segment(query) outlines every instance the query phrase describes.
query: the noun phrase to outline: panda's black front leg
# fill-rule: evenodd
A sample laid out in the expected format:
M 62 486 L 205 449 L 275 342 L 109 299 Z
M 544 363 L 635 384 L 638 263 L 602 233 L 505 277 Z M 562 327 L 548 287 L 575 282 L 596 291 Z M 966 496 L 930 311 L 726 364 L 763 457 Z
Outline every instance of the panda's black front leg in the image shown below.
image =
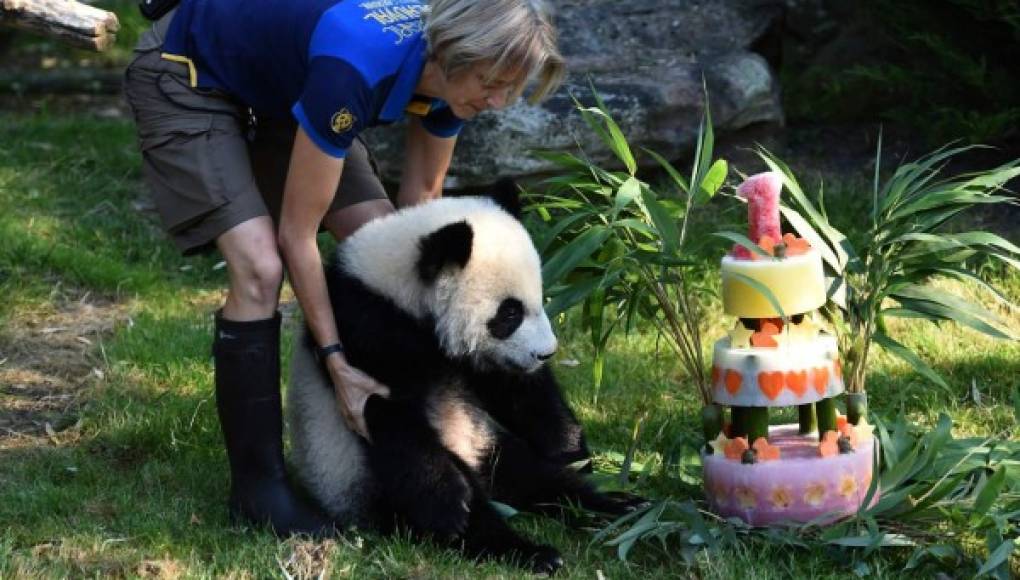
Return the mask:
M 389 508 L 415 531 L 443 540 L 460 537 L 467 529 L 474 492 L 469 476 L 456 463 L 444 447 L 422 411 L 423 404 L 371 396 L 366 404 L 365 417 L 371 441 L 368 450 L 368 459 L 377 484 L 383 487 L 379 496 L 386 498 Z
M 642 498 L 625 494 L 608 494 L 598 491 L 585 475 L 567 466 L 540 456 L 526 441 L 509 432 L 501 431 L 498 436 L 497 444 L 487 466 L 489 474 L 490 492 L 495 499 L 522 509 L 545 512 L 558 510 L 559 503 L 573 503 L 585 509 L 612 515 L 622 515 L 634 510 L 645 502 Z
M 479 489 L 472 503 L 468 527 L 462 538 L 462 546 L 465 552 L 475 557 L 507 560 L 537 573 L 553 574 L 563 566 L 563 560 L 557 549 L 551 546 L 537 544 L 526 539 L 511 528 L 491 505 L 488 495 Z
M 470 381 L 472 390 L 482 403 L 484 410 L 509 431 L 528 444 L 537 455 L 556 464 L 565 466 L 590 460 L 590 453 L 581 425 L 567 403 L 551 370 L 546 366 L 531 374 L 519 374 L 496 371 L 475 374 Z M 581 467 L 581 472 L 590 473 L 591 467 L 589 463 Z
M 540 573 L 552 573 L 562 566 L 562 558 L 554 548 L 533 543 L 522 537 L 506 524 L 489 502 L 489 496 L 468 466 L 445 448 L 421 411 L 423 404 L 371 396 L 366 406 L 365 418 L 372 441 L 368 448 L 369 462 L 379 485 L 384 487 L 379 495 L 387 498 L 389 508 L 413 530 L 443 542 L 461 546 L 468 555 L 509 560 Z

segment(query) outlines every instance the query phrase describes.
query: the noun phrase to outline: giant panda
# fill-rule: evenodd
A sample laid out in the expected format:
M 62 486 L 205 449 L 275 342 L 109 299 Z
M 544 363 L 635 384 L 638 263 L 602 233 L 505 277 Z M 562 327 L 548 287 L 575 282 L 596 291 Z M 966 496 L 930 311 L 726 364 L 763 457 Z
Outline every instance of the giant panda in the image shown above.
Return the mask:
M 614 515 L 632 508 L 632 500 L 597 492 L 576 468 L 590 458 L 582 428 L 566 403 L 547 363 L 558 345 L 543 307 L 540 259 L 530 238 L 518 219 L 517 187 L 504 182 L 493 197 L 451 197 L 404 209 L 368 223 L 338 246 L 333 266 L 326 271 L 329 295 L 348 362 L 390 388 L 390 397 L 370 396 L 364 412 L 371 444 L 349 431 L 337 412 L 333 389 L 323 366 L 316 360 L 309 333 L 295 348 L 288 397 L 288 418 L 292 459 L 298 477 L 340 528 L 352 525 L 387 530 L 398 524 L 422 535 L 459 546 L 470 555 L 501 558 L 550 574 L 563 565 L 558 550 L 525 539 L 505 523 L 489 499 L 527 510 L 567 501 Z

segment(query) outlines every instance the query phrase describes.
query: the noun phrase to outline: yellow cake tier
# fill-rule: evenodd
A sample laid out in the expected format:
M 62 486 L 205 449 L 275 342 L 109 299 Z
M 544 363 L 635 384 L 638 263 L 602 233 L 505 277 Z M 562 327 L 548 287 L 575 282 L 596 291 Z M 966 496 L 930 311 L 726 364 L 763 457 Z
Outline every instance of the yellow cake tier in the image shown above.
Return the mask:
M 811 248 L 807 253 L 782 259 L 762 258 L 755 260 L 745 260 L 726 256 L 722 259 L 721 270 L 724 313 L 743 318 L 771 318 L 780 316 L 766 296 L 739 278 L 739 274 L 746 276 L 762 284 L 769 289 L 778 301 L 787 316 L 814 311 L 826 303 L 825 282 L 820 252 Z

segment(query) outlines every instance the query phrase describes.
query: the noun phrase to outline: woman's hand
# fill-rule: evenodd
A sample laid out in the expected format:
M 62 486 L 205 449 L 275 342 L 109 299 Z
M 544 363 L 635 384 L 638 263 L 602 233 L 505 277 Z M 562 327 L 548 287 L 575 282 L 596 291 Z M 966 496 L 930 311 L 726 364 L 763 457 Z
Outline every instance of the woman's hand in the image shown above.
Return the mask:
M 326 364 L 335 389 L 337 406 L 338 411 L 350 429 L 359 434 L 367 440 L 370 439 L 364 417 L 364 412 L 368 397 L 375 394 L 385 397 L 389 397 L 389 389 L 376 381 L 368 375 L 348 364 L 345 358 L 340 353 L 334 353 L 326 358 Z

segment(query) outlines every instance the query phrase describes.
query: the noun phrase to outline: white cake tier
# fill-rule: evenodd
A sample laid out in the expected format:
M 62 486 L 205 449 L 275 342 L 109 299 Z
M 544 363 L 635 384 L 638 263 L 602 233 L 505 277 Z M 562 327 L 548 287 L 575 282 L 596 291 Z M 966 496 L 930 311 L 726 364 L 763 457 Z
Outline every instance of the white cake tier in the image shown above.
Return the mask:
M 728 255 L 722 259 L 721 272 L 724 313 L 743 318 L 772 318 L 780 316 L 766 296 L 750 285 L 739 279 L 735 274 L 744 275 L 762 284 L 772 292 L 787 316 L 814 311 L 826 303 L 825 282 L 821 256 L 817 250 L 811 248 L 806 253 L 782 259 L 762 258 L 755 260 L 736 259 Z
M 800 405 L 835 396 L 844 391 L 836 339 L 830 335 L 821 334 L 812 341 L 775 348 L 731 348 L 729 336 L 718 340 L 714 347 L 712 377 L 714 401 L 723 405 L 768 407 Z

